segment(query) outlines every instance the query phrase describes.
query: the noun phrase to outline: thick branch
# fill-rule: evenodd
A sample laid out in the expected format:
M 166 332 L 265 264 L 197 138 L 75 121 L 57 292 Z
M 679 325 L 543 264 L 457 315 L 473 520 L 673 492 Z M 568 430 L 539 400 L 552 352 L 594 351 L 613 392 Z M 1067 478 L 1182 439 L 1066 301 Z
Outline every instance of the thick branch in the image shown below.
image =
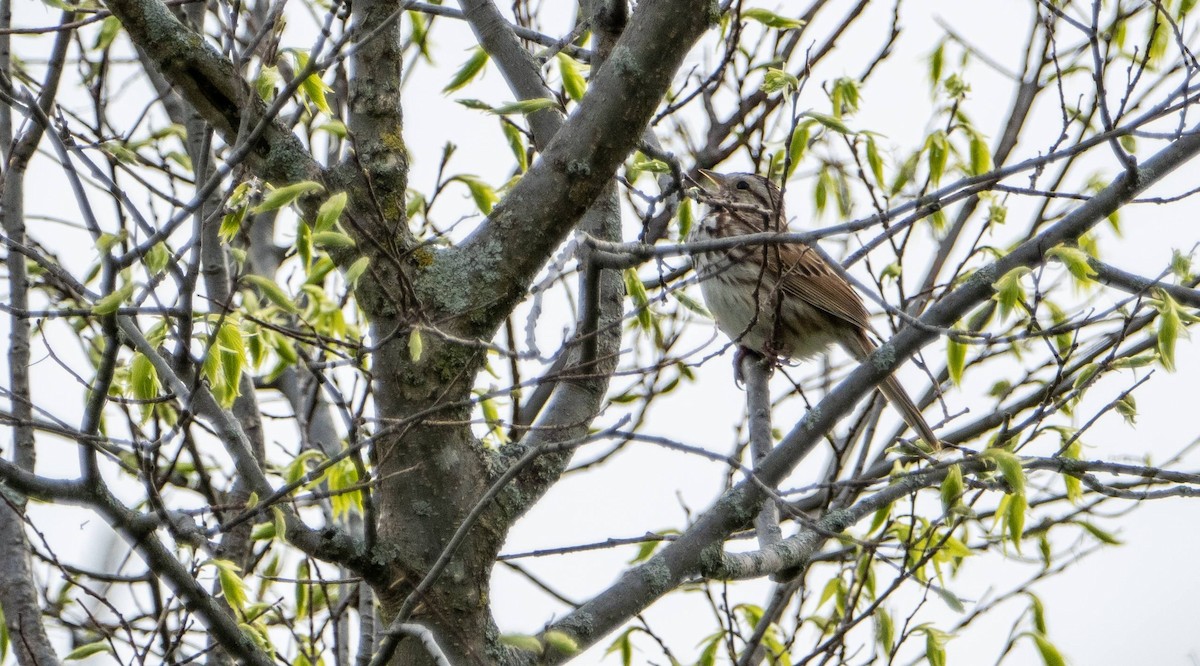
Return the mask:
M 1191 307 L 1200 308 L 1200 290 L 1172 284 L 1149 278 L 1122 270 L 1093 258 L 1089 258 L 1089 264 L 1096 272 L 1097 280 L 1106 284 L 1123 290 L 1132 294 L 1147 294 L 1153 289 L 1158 288 L 1163 290 L 1176 300 L 1183 304 Z
M 233 63 L 216 51 L 204 38 L 179 21 L 160 0 L 107 0 L 106 6 L 120 21 L 133 42 L 153 61 L 179 94 L 216 129 L 229 144 L 235 143 L 240 127 L 255 127 L 264 117 L 266 105 L 238 73 Z M 295 135 L 279 119 L 271 119 L 248 158 L 249 164 L 265 179 L 274 183 L 289 183 L 304 180 L 322 180 L 322 170 Z
M 533 57 L 519 42 L 513 28 L 504 18 L 491 0 L 459 0 L 465 16 L 480 43 L 498 66 L 510 89 L 521 100 L 541 98 L 553 98 L 553 94 L 544 81 L 539 67 Z M 544 150 L 563 124 L 561 112 L 554 108 L 548 108 L 530 114 L 528 118 L 534 137 L 534 142 L 539 150 Z
M 0 604 L 4 611 L 7 634 L 13 638 L 14 651 L 20 663 L 57 664 L 58 658 L 45 631 L 29 555 L 29 546 L 25 530 L 25 496 L 8 488 L 0 488 L 0 578 Z M 33 400 L 30 379 L 30 322 L 25 312 L 29 307 L 29 283 L 25 256 L 9 250 L 6 257 L 10 311 L 8 343 L 8 392 L 13 418 L 11 451 L 14 465 L 32 474 L 36 459 L 36 444 L 33 425 Z M 4 166 L 0 171 L 0 219 L 6 237 L 18 243 L 26 243 L 24 203 L 26 168 L 46 129 L 39 123 L 28 123 L 20 136 L 13 136 L 13 107 L 0 109 L 0 150 L 3 154 Z M 72 36 L 69 30 L 57 34 L 49 59 L 47 71 L 36 105 L 39 112 L 46 113 L 54 103 Z M 13 81 L 10 35 L 0 33 L 0 73 L 6 89 Z M 0 31 L 7 31 L 11 24 L 11 4 L 9 0 L 0 0 Z M 74 13 L 63 12 L 60 23 L 66 25 L 74 19 Z M 3 90 L 9 96 L 13 90 Z
M 636 144 L 686 54 L 710 22 L 709 4 L 694 0 L 663 0 L 641 3 L 608 60 L 597 73 L 578 109 L 572 114 L 538 161 L 493 211 L 488 222 L 459 249 L 446 253 L 428 273 L 430 279 L 461 286 L 468 301 L 456 310 L 471 313 L 470 321 L 460 323 L 469 335 L 490 336 L 524 294 L 530 282 Z

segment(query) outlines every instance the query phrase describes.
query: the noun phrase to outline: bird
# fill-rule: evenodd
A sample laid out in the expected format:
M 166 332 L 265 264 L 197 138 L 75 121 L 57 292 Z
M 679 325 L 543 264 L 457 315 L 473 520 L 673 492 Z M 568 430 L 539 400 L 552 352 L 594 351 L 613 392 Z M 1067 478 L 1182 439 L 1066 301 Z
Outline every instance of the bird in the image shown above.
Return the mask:
M 877 349 L 867 333 L 873 332 L 864 303 L 852 285 L 839 274 L 811 247 L 800 242 L 740 246 L 714 251 L 699 251 L 691 253 L 704 300 L 719 329 L 742 349 L 769 358 L 803 360 L 819 355 L 835 343 L 860 362 Z M 769 231 L 787 231 L 782 192 L 772 180 L 753 173 L 719 173 L 700 168 L 699 172 L 709 183 L 704 185 L 708 208 L 692 227 L 687 240 L 695 242 Z M 918 436 L 936 451 L 942 445 L 920 411 L 893 375 L 889 375 L 877 387 Z

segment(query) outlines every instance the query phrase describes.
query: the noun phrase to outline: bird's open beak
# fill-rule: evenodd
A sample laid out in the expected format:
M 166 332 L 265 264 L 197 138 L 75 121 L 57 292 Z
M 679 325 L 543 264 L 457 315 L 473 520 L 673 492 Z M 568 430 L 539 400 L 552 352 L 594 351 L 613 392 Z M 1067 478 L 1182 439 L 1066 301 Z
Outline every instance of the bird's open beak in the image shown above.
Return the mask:
M 697 170 L 701 175 L 709 181 L 719 190 L 724 184 L 725 178 L 722 174 L 706 169 L 701 168 Z

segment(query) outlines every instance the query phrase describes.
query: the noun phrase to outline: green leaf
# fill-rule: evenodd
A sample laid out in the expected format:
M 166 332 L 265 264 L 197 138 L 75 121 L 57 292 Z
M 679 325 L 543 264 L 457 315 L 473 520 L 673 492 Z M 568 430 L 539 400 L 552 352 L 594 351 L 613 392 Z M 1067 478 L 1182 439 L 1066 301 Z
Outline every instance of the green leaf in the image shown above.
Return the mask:
M 825 211 L 827 204 L 829 191 L 836 187 L 829 169 L 827 165 L 823 165 L 818 174 L 814 188 L 814 193 L 813 198 L 815 211 L 820 214 Z
M 980 175 L 986 173 L 992 169 L 992 159 L 989 148 L 983 137 L 976 133 L 972 133 L 970 140 L 969 147 L 971 170 L 971 175 Z
M 239 629 L 261 649 L 269 653 L 275 652 L 267 628 L 260 622 L 238 622 Z
M 322 185 L 313 181 L 302 181 L 275 189 L 266 195 L 261 203 L 251 210 L 256 214 L 279 209 L 292 203 L 301 197 L 311 193 L 324 190 Z
M 1160 20 L 1153 20 L 1149 22 L 1149 32 L 1146 49 L 1146 63 L 1150 65 L 1152 69 L 1161 61 L 1171 40 L 1171 30 L 1166 21 Z
M 327 115 L 332 115 L 332 110 L 327 101 L 326 93 L 332 90 L 330 86 L 324 82 L 319 73 L 314 73 L 305 78 L 300 87 L 301 94 L 315 105 L 319 111 Z
M 250 537 L 252 541 L 261 541 L 273 539 L 278 535 L 276 525 L 272 522 L 267 522 L 255 526 L 252 531 Z
M 428 27 L 422 12 L 411 10 L 406 13 L 410 20 L 411 28 L 411 41 L 417 45 L 422 57 L 430 64 L 434 63 L 429 48 L 428 37 Z
M 637 627 L 631 627 L 620 634 L 607 649 L 605 653 L 606 656 L 614 652 L 620 652 L 622 666 L 630 666 L 632 663 L 633 647 L 631 639 L 632 634 L 639 630 Z
M 138 164 L 142 161 L 136 150 L 130 148 L 125 144 L 119 140 L 105 141 L 101 146 L 101 149 L 110 156 L 122 163 L 129 164 Z
M 856 112 L 859 107 L 860 93 L 858 80 L 847 77 L 841 77 L 833 82 L 831 94 L 832 109 L 835 116 L 841 118 L 844 114 Z
M 481 47 L 475 47 L 468 59 L 456 72 L 450 81 L 441 91 L 446 94 L 459 90 L 473 80 L 483 69 L 489 59 L 488 53 Z
M 903 269 L 901 264 L 898 262 L 892 262 L 883 268 L 880 274 L 881 281 L 886 280 L 896 280 L 901 277 Z
M 299 361 L 298 353 L 291 339 L 287 335 L 273 332 L 270 338 L 270 343 L 272 348 L 282 363 L 288 366 L 294 365 Z
M 1009 537 L 1017 551 L 1020 552 L 1021 548 L 1021 541 L 1023 536 L 1026 512 L 1028 507 L 1026 497 L 1022 494 L 1016 494 L 1009 496 L 1010 500 L 1006 516 L 1008 528 Z
M 242 182 L 234 187 L 227 200 L 226 205 L 228 209 L 234 209 L 242 207 L 247 203 L 250 197 L 256 190 L 250 182 Z
M 241 206 L 224 215 L 218 231 L 218 235 L 220 239 L 227 243 L 233 240 L 240 231 L 241 226 L 247 211 L 246 206 Z
M 992 447 L 983 452 L 982 457 L 995 463 L 999 472 L 1012 490 L 1013 494 L 1023 496 L 1025 492 L 1025 474 L 1020 459 L 1015 455 L 1003 449 Z
M 869 166 L 878 185 L 883 186 L 884 182 L 884 178 L 883 161 L 879 153 L 874 137 L 868 136 L 866 144 L 866 155 Z
M 1083 498 L 1082 483 L 1080 479 L 1074 476 L 1065 473 L 1063 476 L 1067 498 L 1072 504 L 1076 504 Z
M 798 166 L 802 161 L 807 151 L 810 138 L 810 134 L 813 123 L 811 120 L 807 120 L 797 124 L 797 125 L 791 136 L 789 146 L 787 172 L 784 179 L 790 178 Z
M 825 127 L 840 134 L 851 135 L 855 133 L 839 119 L 829 115 L 812 112 L 807 112 L 803 115 L 813 119 Z
M 884 608 L 880 607 L 874 613 L 876 639 L 884 652 L 890 654 L 894 646 L 894 642 L 895 630 L 893 621 L 890 615 Z
M 914 153 L 901 164 L 892 183 L 889 195 L 894 196 L 901 192 L 906 185 L 911 182 L 916 172 L 919 161 L 919 153 Z
M 336 231 L 325 231 L 312 234 L 312 242 L 314 246 L 326 249 L 351 249 L 356 246 L 355 242 L 347 235 Z
M 1059 245 L 1047 251 L 1046 256 L 1061 261 L 1075 278 L 1081 282 L 1090 282 L 1096 271 L 1089 265 L 1089 254 L 1078 248 L 1065 245 Z
M 683 198 L 679 205 L 677 212 L 679 220 L 679 237 L 680 242 L 687 242 L 694 223 L 694 213 L 691 200 L 690 198 Z
M 114 16 L 108 16 L 102 22 L 94 44 L 93 48 L 97 50 L 103 50 L 109 47 L 121 30 L 121 24 L 119 19 Z
M 1079 390 L 1087 386 L 1100 369 L 1099 365 L 1095 363 L 1089 363 L 1082 368 L 1078 373 L 1073 383 L 1072 389 Z
M 845 581 L 839 576 L 830 578 L 825 585 L 819 598 L 818 607 L 823 606 L 829 600 L 840 593 L 844 592 L 845 586 Z
M 1183 283 L 1190 281 L 1192 277 L 1192 257 L 1190 253 L 1186 255 L 1177 249 L 1173 249 L 1170 267 L 1171 272 L 1176 278 L 1178 282 Z
M 716 655 L 724 643 L 724 632 L 717 632 L 709 637 L 701 654 L 695 666 L 714 666 L 716 663 Z
M 1181 320 L 1178 305 L 1170 296 L 1161 290 L 1157 290 L 1156 294 L 1160 297 L 1158 308 L 1159 313 L 1156 342 L 1161 364 L 1167 371 L 1172 372 L 1176 369 L 1175 360 L 1175 349 L 1181 327 Z
M 244 582 L 238 574 L 240 570 L 238 566 L 229 560 L 214 559 L 209 562 L 216 566 L 220 585 L 226 601 L 231 607 L 240 611 L 245 608 L 246 596 Z
M 512 123 L 505 119 L 501 119 L 500 124 L 513 154 L 517 161 L 520 173 L 524 173 L 528 168 L 528 155 L 523 137 L 519 129 Z
M 133 396 L 140 400 L 150 400 L 158 397 L 161 385 L 156 369 L 148 357 L 138 351 L 134 356 L 130 364 L 130 386 Z
M 962 495 L 964 491 L 964 481 L 961 466 L 956 463 L 948 469 L 947 474 L 941 485 L 940 492 L 941 499 L 944 510 L 949 511 L 961 503 Z
M 926 634 L 926 658 L 931 666 L 946 666 L 946 660 L 945 645 L 952 635 L 927 625 L 923 625 L 916 629 Z
M 370 265 L 370 257 L 364 256 L 358 259 L 347 268 L 344 276 L 347 282 L 352 286 L 356 286 L 360 278 Z
M 633 157 L 629 168 L 636 172 L 647 172 L 661 174 L 670 173 L 670 165 L 661 160 L 650 158 L 638 151 Z
M 636 315 L 639 325 L 646 330 L 650 330 L 652 326 L 652 316 L 649 307 L 649 300 L 648 295 L 635 269 L 629 268 L 624 270 L 626 289 L 637 311 Z
M 638 564 L 644 562 L 650 558 L 662 542 L 655 540 L 646 540 L 639 545 L 638 549 L 633 558 L 628 561 L 628 564 Z
M 540 655 L 544 652 L 542 644 L 536 637 L 522 634 L 505 634 L 500 637 L 500 643 L 520 650 Z
M 742 18 L 750 19 L 758 22 L 768 27 L 783 30 L 797 29 L 805 26 L 805 21 L 783 16 L 762 8 L 744 9 L 741 14 Z
M 302 219 L 298 219 L 296 235 L 295 246 L 305 272 L 309 273 L 312 266 L 313 252 L 313 232 L 310 226 Z
M 799 88 L 799 79 L 795 76 L 783 70 L 775 68 L 769 68 L 765 74 L 760 88 L 764 93 L 771 94 L 782 91 L 786 94 Z
M 172 258 L 172 254 L 163 241 L 152 246 L 145 255 L 143 261 L 146 268 L 153 276 L 163 272 Z
M 349 490 L 359 483 L 358 473 L 353 461 L 349 459 L 344 459 L 331 467 L 327 472 L 325 477 L 330 490 L 330 504 L 335 519 L 349 514 L 351 510 L 357 510 L 361 516 L 363 508 L 361 490 Z
M 963 99 L 970 90 L 970 85 L 957 74 L 952 74 L 944 79 L 943 84 L 948 96 L 953 99 L 958 100 Z
M 1054 645 L 1043 635 L 1039 633 L 1030 633 L 1029 635 L 1033 638 L 1039 653 L 1045 666 L 1066 666 L 1066 661 Z
M 490 428 L 489 434 L 496 437 L 502 441 L 506 440 L 502 429 L 503 425 L 495 400 L 481 393 L 479 403 L 485 421 Z
M 252 370 L 260 368 L 266 357 L 267 350 L 266 339 L 272 333 L 264 332 L 263 328 L 255 323 L 251 322 L 247 324 L 246 338 L 246 342 Z
M 348 129 L 342 121 L 334 119 L 325 122 L 315 127 L 315 130 L 327 133 L 340 139 L 345 139 L 348 135 Z
M 281 83 L 281 77 L 277 66 L 264 66 L 259 71 L 253 82 L 255 89 L 261 100 L 269 102 L 275 97 L 278 84 Z
M 109 253 L 112 248 L 128 239 L 128 234 L 123 231 L 119 234 L 101 233 L 94 244 L 101 254 Z
M 331 115 L 332 111 L 328 104 L 325 94 L 333 89 L 322 80 L 319 72 L 313 72 L 304 79 L 300 86 L 300 91 L 302 98 L 312 102 L 319 110 L 327 115 Z M 300 73 L 307 68 L 310 61 L 309 53 L 296 49 L 287 49 L 293 59 L 295 70 Z
M 702 304 L 681 291 L 677 290 L 671 292 L 672 297 L 689 310 L 699 315 L 708 319 L 712 319 L 713 317 L 710 311 Z
M 1136 425 L 1137 409 L 1135 398 L 1132 394 L 1121 397 L 1115 404 L 1115 411 L 1122 416 L 1127 423 L 1132 426 Z
M 132 297 L 135 287 L 131 281 L 122 287 L 99 299 L 95 303 L 92 307 L 92 313 L 98 316 L 102 316 L 115 313 L 122 305 Z
M 246 351 L 241 332 L 236 324 L 225 322 L 217 331 L 211 348 L 203 363 L 202 371 L 210 386 L 216 399 L 224 407 L 231 406 L 240 393 L 240 384 L 241 374 L 247 359 Z
M 423 352 L 423 341 L 419 328 L 413 328 L 410 334 L 408 342 L 408 346 L 410 358 L 413 362 L 419 362 Z
M 937 48 L 932 52 L 929 58 L 929 78 L 932 89 L 936 90 L 941 79 L 944 62 L 944 42 L 938 44 Z
M 961 386 L 965 363 L 967 345 L 951 337 L 947 338 L 947 366 L 950 377 L 955 385 Z
M 480 211 L 486 215 L 490 214 L 499 197 L 493 188 L 475 176 L 469 175 L 460 175 L 450 179 L 460 181 L 467 186 L 471 195 Z
M 994 298 L 999 305 L 1001 318 L 1005 318 L 1013 310 L 1024 301 L 1025 291 L 1021 281 L 1023 277 L 1031 272 L 1028 267 L 1017 267 L 1008 272 L 992 285 L 996 293 Z
M 104 653 L 112 654 L 111 646 L 105 641 L 98 641 L 80 646 L 74 649 L 63 658 L 66 661 L 80 660 L 97 654 Z
M 1040 598 L 1030 591 L 1025 593 L 1030 599 L 1030 611 L 1036 631 L 1041 634 L 1045 634 L 1047 631 L 1044 608 Z
M 558 102 L 551 98 L 535 98 L 533 99 L 523 100 L 514 102 L 497 107 L 491 109 L 491 112 L 500 115 L 523 114 L 528 115 L 545 109 L 558 107 Z
M 292 298 L 273 280 L 264 276 L 255 274 L 242 275 L 242 280 L 256 287 L 262 295 L 266 297 L 269 301 L 287 312 L 295 313 L 301 311 Z
M 297 617 L 305 617 L 308 613 L 309 605 L 311 597 L 311 585 L 300 581 L 304 581 L 310 579 L 310 569 L 307 561 L 301 560 L 297 565 L 294 577 L 297 581 L 294 585 L 294 598 L 295 612 Z
M 961 614 L 967 612 L 963 601 L 959 597 L 948 590 L 938 585 L 929 585 L 930 589 L 936 593 L 950 609 L 957 613 Z
M 474 99 L 458 99 L 456 102 L 470 109 L 492 112 L 493 108 L 488 104 L 480 100 Z
M 314 450 L 307 450 L 295 457 L 284 469 L 283 478 L 287 484 L 294 484 L 304 477 L 307 472 L 307 462 L 324 458 L 324 456 L 321 452 Z
M 1123 542 L 1114 535 L 1087 521 L 1081 520 L 1073 521 L 1098 540 L 1103 543 L 1109 545 L 1123 545 Z
M 564 90 L 569 97 L 577 102 L 582 99 L 586 91 L 586 82 L 579 69 L 578 65 L 575 60 L 565 53 L 561 51 L 556 55 Z
M 554 630 L 546 631 L 543 637 L 546 645 L 562 653 L 570 655 L 579 652 L 579 646 L 575 639 L 565 632 Z
M 928 156 L 929 177 L 932 184 L 937 185 L 944 173 L 948 158 L 949 150 L 949 143 L 944 131 L 938 130 L 928 137 L 924 146 Z
M 320 232 L 331 230 L 339 219 L 347 203 L 348 197 L 346 192 L 338 192 L 329 197 L 319 208 L 313 227 L 313 231 Z
M 1005 223 L 1007 214 L 1007 207 L 999 204 L 991 204 L 988 209 L 987 214 L 987 223 L 990 225 L 1002 225 Z
M 280 538 L 285 537 L 287 532 L 285 516 L 281 508 L 277 506 L 272 506 L 270 507 L 272 518 L 272 522 L 275 534 Z

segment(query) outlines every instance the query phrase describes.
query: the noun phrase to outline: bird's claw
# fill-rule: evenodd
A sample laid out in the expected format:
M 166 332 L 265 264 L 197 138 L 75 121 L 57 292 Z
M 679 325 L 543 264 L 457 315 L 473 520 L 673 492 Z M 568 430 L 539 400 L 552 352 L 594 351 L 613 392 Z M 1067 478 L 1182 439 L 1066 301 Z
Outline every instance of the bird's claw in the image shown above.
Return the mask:
M 736 348 L 733 360 L 734 379 L 736 387 L 744 390 L 744 375 L 742 367 L 742 362 L 747 353 L 754 353 L 739 345 Z
M 743 369 L 743 361 L 748 358 L 753 362 L 763 363 L 765 358 L 761 353 L 746 347 L 737 345 L 733 360 L 735 385 L 740 389 L 744 389 L 745 381 L 745 377 Z M 772 372 L 776 364 L 773 363 L 768 366 L 768 372 Z

